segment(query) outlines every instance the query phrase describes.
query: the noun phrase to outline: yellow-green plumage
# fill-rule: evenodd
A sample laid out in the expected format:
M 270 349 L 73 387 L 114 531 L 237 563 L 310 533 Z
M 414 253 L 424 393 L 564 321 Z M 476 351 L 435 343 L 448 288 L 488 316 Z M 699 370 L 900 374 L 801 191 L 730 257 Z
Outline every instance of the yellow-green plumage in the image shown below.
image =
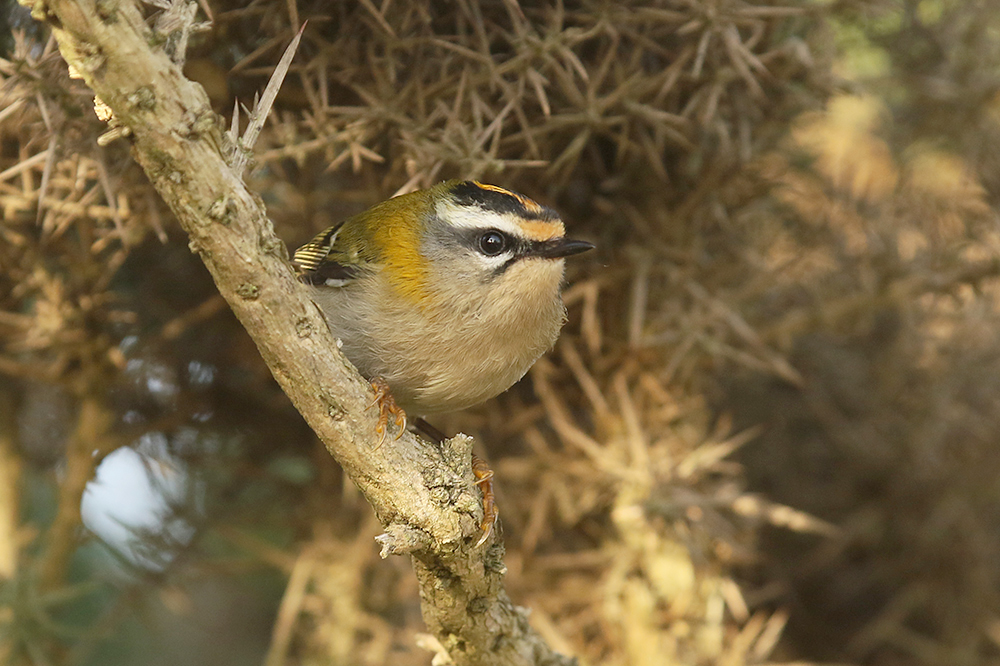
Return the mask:
M 420 217 L 431 210 L 432 203 L 458 181 L 441 182 L 434 187 L 405 194 L 384 201 L 342 223 L 333 246 L 326 249 L 316 242 L 328 232 L 324 232 L 295 252 L 295 260 L 302 270 L 313 270 L 323 261 L 332 261 L 345 266 L 379 266 L 402 297 L 419 306 L 427 300 L 427 271 L 420 261 Z

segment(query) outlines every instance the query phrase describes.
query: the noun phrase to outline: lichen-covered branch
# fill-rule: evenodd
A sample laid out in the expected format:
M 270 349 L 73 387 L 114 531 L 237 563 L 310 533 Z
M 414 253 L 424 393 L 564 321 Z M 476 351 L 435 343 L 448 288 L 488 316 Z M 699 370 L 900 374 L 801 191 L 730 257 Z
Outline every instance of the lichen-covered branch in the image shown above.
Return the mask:
M 319 312 L 292 275 L 284 245 L 276 238 L 259 198 L 249 191 L 224 158 L 226 136 L 201 87 L 186 79 L 167 54 L 150 45 L 159 42 L 133 2 L 106 0 L 24 0 L 37 19 L 50 24 L 66 62 L 94 90 L 133 144 L 135 157 L 190 237 L 190 247 L 202 257 L 219 290 L 255 342 L 272 374 L 335 458 L 363 492 L 387 530 L 382 542 L 384 554 L 412 553 L 421 587 L 425 621 L 457 664 L 554 664 L 570 662 L 549 650 L 502 591 L 502 546 L 497 543 L 476 549 L 481 505 L 470 471 L 471 441 L 461 436 L 436 447 L 408 434 L 376 448 L 376 412 L 367 408 L 371 400 L 369 387 L 340 353 Z

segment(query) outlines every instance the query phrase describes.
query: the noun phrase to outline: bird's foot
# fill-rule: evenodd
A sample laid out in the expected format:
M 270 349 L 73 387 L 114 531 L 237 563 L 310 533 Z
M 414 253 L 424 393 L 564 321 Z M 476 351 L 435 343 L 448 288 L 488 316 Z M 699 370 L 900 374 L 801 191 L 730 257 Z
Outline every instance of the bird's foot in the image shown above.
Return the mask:
M 496 504 L 492 480 L 494 473 L 489 467 L 486 461 L 473 454 L 472 459 L 472 470 L 476 480 L 475 484 L 480 486 L 483 498 L 483 519 L 480 526 L 482 534 L 476 546 L 482 545 L 490 536 L 499 517 L 499 510 Z
M 398 406 L 385 379 L 381 377 L 376 377 L 369 382 L 375 392 L 375 398 L 368 408 L 378 405 L 379 411 L 379 416 L 375 431 L 381 436 L 375 448 L 379 448 L 384 442 L 391 414 L 398 429 L 396 439 L 400 438 L 405 430 L 407 421 L 405 411 Z

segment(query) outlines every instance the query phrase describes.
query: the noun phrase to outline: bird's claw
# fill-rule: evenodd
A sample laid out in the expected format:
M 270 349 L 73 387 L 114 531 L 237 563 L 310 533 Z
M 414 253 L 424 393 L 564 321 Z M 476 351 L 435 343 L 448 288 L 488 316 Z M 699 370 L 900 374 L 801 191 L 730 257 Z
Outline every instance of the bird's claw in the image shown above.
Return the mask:
M 386 381 L 379 376 L 369 381 L 375 393 L 375 397 L 368 407 L 379 406 L 379 416 L 375 430 L 380 436 L 376 449 L 380 447 L 384 442 L 388 428 L 389 416 L 393 416 L 394 422 L 398 429 L 396 439 L 400 438 L 405 430 L 407 422 L 406 413 L 397 404 Z
M 488 466 L 486 461 L 473 454 L 472 459 L 472 470 L 476 479 L 475 484 L 480 486 L 483 498 L 483 519 L 480 526 L 482 534 L 475 547 L 481 546 L 491 535 L 499 516 L 499 510 L 496 503 L 492 480 L 494 473 Z

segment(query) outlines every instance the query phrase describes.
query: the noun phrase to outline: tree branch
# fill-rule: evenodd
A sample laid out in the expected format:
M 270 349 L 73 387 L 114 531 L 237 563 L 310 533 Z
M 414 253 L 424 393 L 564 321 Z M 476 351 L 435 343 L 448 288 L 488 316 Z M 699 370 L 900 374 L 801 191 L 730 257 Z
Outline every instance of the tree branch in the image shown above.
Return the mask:
M 23 465 L 17 446 L 17 427 L 12 395 L 8 387 L 0 381 L 0 585 L 11 580 L 17 575 L 20 562 L 20 549 L 22 541 L 19 532 L 21 527 L 20 518 L 20 492 L 22 484 L 21 476 Z M 0 647 L 0 663 L 8 663 L 9 653 L 8 648 Z
M 45 535 L 45 545 L 38 557 L 38 583 L 41 590 L 50 591 L 57 589 L 64 584 L 70 560 L 79 542 L 79 528 L 82 522 L 81 513 L 81 502 L 87 485 L 100 461 L 120 444 L 110 431 L 111 415 L 98 398 L 92 394 L 81 396 L 79 411 L 73 431 L 67 441 L 65 475 L 60 482 L 56 513 Z
M 510 602 L 502 587 L 502 545 L 494 541 L 484 548 L 475 548 L 482 505 L 470 470 L 471 439 L 459 436 L 437 447 L 409 434 L 376 448 L 376 414 L 367 408 L 373 398 L 369 386 L 339 352 L 323 318 L 292 273 L 283 243 L 275 236 L 260 199 L 249 191 L 224 158 L 225 139 L 221 123 L 200 86 L 187 80 L 166 54 L 151 48 L 158 41 L 132 0 L 23 0 L 35 18 L 50 24 L 64 58 L 114 113 L 117 123 L 131 131 L 134 156 L 190 237 L 190 247 L 202 257 L 219 290 L 254 341 L 275 378 L 322 441 L 367 498 L 387 532 L 381 538 L 383 555 L 411 553 L 420 586 L 425 622 L 456 664 L 568 664 L 574 661 L 554 653 L 528 625 L 524 613 Z

